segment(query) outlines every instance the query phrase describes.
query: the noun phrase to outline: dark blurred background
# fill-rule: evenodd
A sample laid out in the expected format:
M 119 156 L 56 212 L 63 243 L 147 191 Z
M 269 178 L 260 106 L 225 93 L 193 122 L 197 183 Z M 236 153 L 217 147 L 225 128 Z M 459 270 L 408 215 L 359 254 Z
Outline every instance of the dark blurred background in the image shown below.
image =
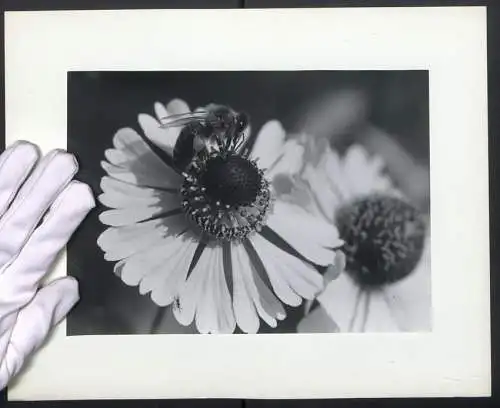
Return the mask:
M 264 122 L 278 118 L 289 132 L 308 131 L 327 139 L 339 150 L 353 142 L 363 143 L 370 151 L 383 155 L 394 178 L 424 211 L 428 208 L 429 128 L 428 71 L 315 71 L 239 72 L 68 72 L 68 150 L 77 155 L 81 166 L 78 178 L 91 186 L 96 195 L 100 194 L 100 180 L 104 173 L 99 164 L 104 157 L 104 150 L 111 147 L 114 134 L 120 127 L 132 127 L 140 131 L 137 121 L 138 113 L 152 113 L 155 100 L 165 103 L 174 98 L 182 98 L 193 108 L 213 102 L 228 105 L 238 111 L 245 111 L 250 115 L 253 133 L 257 133 Z M 141 296 L 136 287 L 127 287 L 113 272 L 114 263 L 106 262 L 96 243 L 97 238 L 104 228 L 96 216 L 104 209 L 98 206 L 81 226 L 68 246 L 68 273 L 78 278 L 81 286 L 81 301 L 68 319 L 68 335 L 149 333 L 153 325 L 161 333 L 195 333 L 192 327 L 184 328 L 176 323 L 169 308 L 160 310 L 147 295 Z M 272 332 L 293 332 L 302 312 L 299 308 L 289 311 L 289 318 Z

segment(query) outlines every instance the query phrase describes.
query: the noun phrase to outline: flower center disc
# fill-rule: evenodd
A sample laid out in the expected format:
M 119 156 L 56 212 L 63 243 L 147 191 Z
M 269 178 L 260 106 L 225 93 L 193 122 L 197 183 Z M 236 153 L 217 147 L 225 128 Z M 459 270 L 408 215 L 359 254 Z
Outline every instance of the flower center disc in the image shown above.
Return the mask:
M 220 156 L 212 158 L 207 162 L 205 171 L 201 177 L 201 183 L 206 189 L 207 196 L 216 201 L 220 201 L 224 204 L 232 206 L 247 205 L 253 202 L 257 196 L 261 183 L 261 176 L 258 170 L 251 162 L 240 156 L 236 155 L 230 155 L 226 157 Z
M 262 229 L 272 203 L 269 182 L 265 179 L 263 171 L 257 167 L 256 162 L 233 153 L 221 152 L 214 152 L 208 155 L 198 155 L 183 174 L 184 181 L 180 190 L 182 199 L 181 204 L 182 208 L 186 214 L 203 232 L 216 239 L 229 240 L 241 240 L 253 233 Z
M 411 274 L 419 261 L 423 251 L 426 226 L 421 214 L 411 205 L 398 198 L 385 196 L 371 196 L 344 207 L 338 214 L 337 223 L 341 237 L 346 243 L 344 249 L 347 260 L 346 268 L 352 277 L 362 286 L 375 287 L 396 282 Z

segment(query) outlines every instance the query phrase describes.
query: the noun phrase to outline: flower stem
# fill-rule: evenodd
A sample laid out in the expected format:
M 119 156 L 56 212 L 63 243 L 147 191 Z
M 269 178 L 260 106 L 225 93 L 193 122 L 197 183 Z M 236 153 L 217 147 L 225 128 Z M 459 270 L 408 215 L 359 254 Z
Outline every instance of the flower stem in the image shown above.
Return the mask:
M 158 331 L 167 311 L 167 307 L 158 307 L 153 320 L 150 330 L 150 334 L 158 334 Z

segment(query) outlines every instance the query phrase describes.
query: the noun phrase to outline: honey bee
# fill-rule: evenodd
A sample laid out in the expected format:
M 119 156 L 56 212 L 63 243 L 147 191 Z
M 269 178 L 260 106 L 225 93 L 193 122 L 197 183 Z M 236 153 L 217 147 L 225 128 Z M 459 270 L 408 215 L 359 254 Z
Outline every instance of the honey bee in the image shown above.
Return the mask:
M 170 115 L 162 119 L 161 124 L 162 128 L 177 126 L 183 127 L 174 147 L 173 154 L 173 162 L 176 167 L 182 170 L 190 163 L 195 155 L 205 150 L 208 153 L 214 150 L 229 152 L 236 152 L 243 146 L 245 139 L 245 132 L 249 125 L 249 116 L 245 113 L 239 113 L 227 106 L 223 105 L 210 104 L 206 108 L 186 113 Z

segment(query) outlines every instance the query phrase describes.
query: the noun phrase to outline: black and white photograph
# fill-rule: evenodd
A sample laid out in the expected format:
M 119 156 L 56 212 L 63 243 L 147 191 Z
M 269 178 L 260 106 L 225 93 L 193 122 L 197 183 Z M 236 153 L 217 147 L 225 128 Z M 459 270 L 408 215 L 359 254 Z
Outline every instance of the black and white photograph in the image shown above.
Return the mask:
M 235 399 L 335 400 L 491 396 L 491 290 L 489 226 L 489 158 L 485 7 L 341 7 L 337 8 L 222 10 L 151 9 L 13 12 L 6 15 L 5 117 L 6 147 L 21 138 L 37 145 L 45 156 L 56 148 L 75 156 L 71 164 L 73 180 L 95 204 L 64 247 L 43 283 L 72 281 L 72 309 L 47 335 L 47 342 L 26 365 L 21 380 L 8 387 L 12 401 Z
M 428 70 L 392 70 L 382 71 L 82 71 L 68 72 L 68 151 L 76 155 L 80 164 L 79 179 L 92 186 L 98 205 L 71 240 L 67 252 L 68 272 L 80 281 L 81 300 L 67 321 L 68 336 L 134 334 L 195 334 L 431 332 L 432 326 L 430 250 L 429 135 L 429 91 Z

